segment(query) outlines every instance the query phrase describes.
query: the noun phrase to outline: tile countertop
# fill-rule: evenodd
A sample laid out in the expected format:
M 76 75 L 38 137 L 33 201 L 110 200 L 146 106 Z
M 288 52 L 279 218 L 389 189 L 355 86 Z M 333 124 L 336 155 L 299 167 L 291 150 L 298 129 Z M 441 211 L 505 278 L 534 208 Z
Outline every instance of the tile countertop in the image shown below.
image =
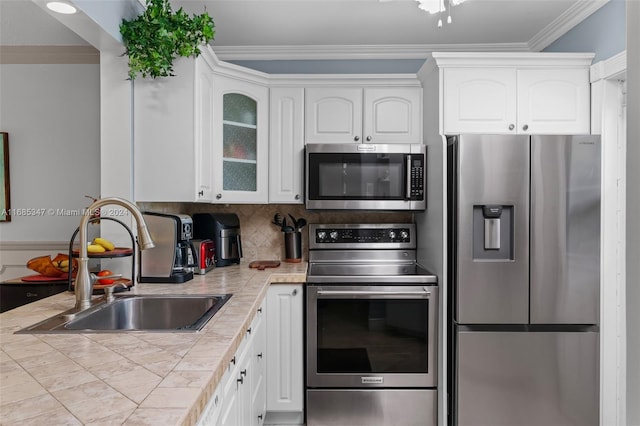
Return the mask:
M 282 263 L 280 267 L 261 271 L 248 267 L 249 261 L 239 265 L 217 268 L 184 284 L 139 284 L 130 291 L 140 294 L 210 294 L 233 293 L 232 297 L 199 333 L 149 333 L 145 332 L 88 334 L 13 334 L 16 331 L 73 307 L 75 301 L 73 293 L 64 292 L 0 314 L 0 417 L 2 425 L 59 424 L 194 425 L 220 380 L 225 369 L 235 352 L 266 293 L 270 284 L 305 282 L 307 263 Z

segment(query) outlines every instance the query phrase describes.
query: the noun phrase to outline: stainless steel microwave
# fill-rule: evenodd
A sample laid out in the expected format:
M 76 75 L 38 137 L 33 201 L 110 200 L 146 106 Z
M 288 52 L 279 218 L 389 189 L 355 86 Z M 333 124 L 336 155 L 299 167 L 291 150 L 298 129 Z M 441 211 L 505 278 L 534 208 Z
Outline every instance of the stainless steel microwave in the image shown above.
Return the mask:
M 421 144 L 326 144 L 307 144 L 305 151 L 305 207 L 311 210 L 400 210 L 417 211 L 426 209 L 426 146 Z

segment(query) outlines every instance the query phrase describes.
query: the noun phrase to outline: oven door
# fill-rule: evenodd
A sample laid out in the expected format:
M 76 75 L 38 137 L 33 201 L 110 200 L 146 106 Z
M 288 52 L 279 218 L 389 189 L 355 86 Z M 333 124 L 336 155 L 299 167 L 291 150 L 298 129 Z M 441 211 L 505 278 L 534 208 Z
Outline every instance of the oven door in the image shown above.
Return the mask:
M 437 383 L 436 360 L 438 301 L 438 286 L 394 285 L 379 285 L 359 286 L 345 285 L 307 285 L 307 388 L 322 388 L 435 387 Z
M 306 209 L 321 209 L 424 210 L 425 204 L 424 178 L 426 149 L 424 145 L 412 144 L 376 145 L 348 144 L 309 144 L 306 148 Z

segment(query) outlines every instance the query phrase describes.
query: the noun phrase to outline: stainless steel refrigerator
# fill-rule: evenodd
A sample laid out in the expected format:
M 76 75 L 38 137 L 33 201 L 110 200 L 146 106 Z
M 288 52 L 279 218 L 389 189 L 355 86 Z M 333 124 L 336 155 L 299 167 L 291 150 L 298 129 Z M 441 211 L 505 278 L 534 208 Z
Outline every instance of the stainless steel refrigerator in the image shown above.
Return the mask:
M 598 136 L 551 136 L 459 135 L 448 138 L 448 208 L 450 342 L 450 424 L 456 426 L 599 425 L 600 196 L 600 141 Z

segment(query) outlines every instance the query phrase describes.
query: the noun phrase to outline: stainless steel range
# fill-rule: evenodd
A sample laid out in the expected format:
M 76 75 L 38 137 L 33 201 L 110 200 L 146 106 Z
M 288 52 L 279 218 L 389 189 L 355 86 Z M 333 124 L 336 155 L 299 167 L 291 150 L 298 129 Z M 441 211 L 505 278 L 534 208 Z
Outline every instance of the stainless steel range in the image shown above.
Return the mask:
M 384 425 L 395 424 L 428 426 L 437 423 L 437 338 L 438 296 L 437 277 L 416 263 L 416 229 L 414 224 L 314 225 L 309 226 L 309 263 L 306 300 L 306 377 L 307 425 Z

